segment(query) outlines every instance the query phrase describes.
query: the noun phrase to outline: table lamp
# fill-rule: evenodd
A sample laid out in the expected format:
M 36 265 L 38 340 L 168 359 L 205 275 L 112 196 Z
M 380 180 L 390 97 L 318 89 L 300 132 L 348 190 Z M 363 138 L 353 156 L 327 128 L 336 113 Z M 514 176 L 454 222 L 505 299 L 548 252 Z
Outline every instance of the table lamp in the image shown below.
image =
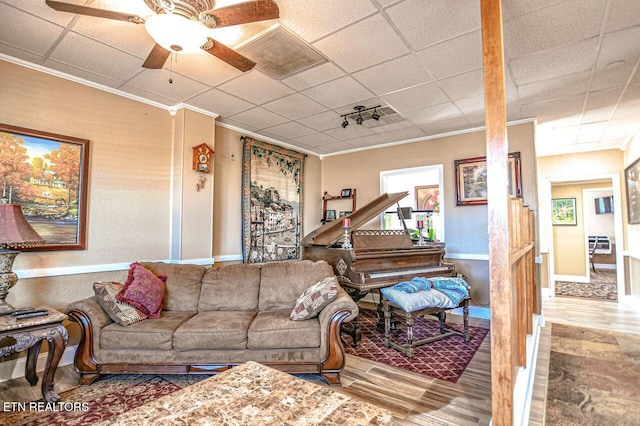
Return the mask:
M 14 249 L 29 248 L 39 246 L 45 243 L 41 236 L 33 229 L 24 216 L 20 205 L 14 204 L 0 203 L 0 312 L 11 311 L 15 309 L 5 301 L 10 289 L 17 283 L 19 277 L 11 270 L 16 256 L 21 252 Z

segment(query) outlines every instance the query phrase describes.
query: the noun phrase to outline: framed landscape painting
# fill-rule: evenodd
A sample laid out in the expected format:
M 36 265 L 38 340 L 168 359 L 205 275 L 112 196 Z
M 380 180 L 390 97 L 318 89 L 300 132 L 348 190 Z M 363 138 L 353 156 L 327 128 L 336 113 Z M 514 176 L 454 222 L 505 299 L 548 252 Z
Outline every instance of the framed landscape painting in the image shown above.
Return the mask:
M 454 161 L 456 185 L 456 205 L 458 206 L 487 204 L 487 172 L 486 157 L 477 157 Z M 508 154 L 509 192 L 510 197 L 522 198 L 520 151 Z
M 3 198 L 8 202 L 20 205 L 27 220 L 46 242 L 44 246 L 21 250 L 26 251 L 59 250 L 84 250 L 86 243 L 87 188 L 89 152 L 89 141 L 82 139 L 12 126 L 0 123 L 0 175 Z
M 576 198 L 557 198 L 552 200 L 552 225 L 577 225 L 576 210 Z

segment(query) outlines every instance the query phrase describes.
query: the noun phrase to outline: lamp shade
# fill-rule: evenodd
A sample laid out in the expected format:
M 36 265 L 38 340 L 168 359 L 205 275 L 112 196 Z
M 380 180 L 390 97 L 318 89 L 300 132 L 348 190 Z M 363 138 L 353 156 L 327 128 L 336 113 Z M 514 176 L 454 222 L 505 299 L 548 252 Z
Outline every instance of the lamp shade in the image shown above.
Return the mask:
M 23 214 L 21 206 L 16 204 L 0 204 L 0 248 L 4 249 L 9 248 L 17 249 L 22 248 L 28 248 L 42 245 L 46 242 L 42 238 L 31 226 L 27 221 Z
M 201 23 L 176 14 L 157 14 L 149 17 L 146 21 L 145 26 L 147 31 L 156 42 L 158 44 L 169 51 L 185 53 L 189 53 L 197 51 L 203 45 L 207 42 L 207 36 L 204 27 Z

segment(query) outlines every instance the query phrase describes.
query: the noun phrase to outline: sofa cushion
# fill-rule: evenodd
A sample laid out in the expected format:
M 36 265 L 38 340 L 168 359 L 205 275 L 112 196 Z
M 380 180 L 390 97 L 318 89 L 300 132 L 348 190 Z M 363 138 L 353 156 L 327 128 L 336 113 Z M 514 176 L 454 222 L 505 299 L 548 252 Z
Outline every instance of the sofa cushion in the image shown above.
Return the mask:
M 247 331 L 256 313 L 252 311 L 210 311 L 199 313 L 181 325 L 175 333 L 173 339 L 173 346 L 176 351 L 199 350 L 232 349 L 247 349 Z
M 147 319 L 146 315 L 129 304 L 121 302 L 116 299 L 116 295 L 122 290 L 123 284 L 116 282 L 97 282 L 93 284 L 96 300 L 112 320 L 123 326 L 127 326 L 141 321 Z
M 315 262 L 308 260 L 301 261 L 288 261 L 267 263 L 262 266 L 259 300 L 259 311 L 288 309 L 290 311 L 294 308 L 297 298 L 308 288 L 327 277 L 334 275 L 332 267 L 326 261 L 319 261 Z
M 338 282 L 336 276 L 332 276 L 326 278 L 310 287 L 305 290 L 298 298 L 290 316 L 291 320 L 306 320 L 317 316 L 322 309 L 329 303 L 336 298 L 338 291 Z
M 173 335 L 180 325 L 196 314 L 193 312 L 175 312 L 163 311 L 161 318 L 144 321 L 124 327 L 116 323 L 113 323 L 103 328 L 100 333 L 100 347 L 103 349 L 122 349 L 143 350 L 148 349 L 166 351 L 171 350 L 173 346 Z
M 170 311 L 195 312 L 197 309 L 201 286 L 201 280 L 207 268 L 199 265 L 185 264 L 172 264 L 160 262 L 143 262 L 142 264 L 157 275 L 160 274 L 167 276 L 166 285 L 167 289 L 167 293 L 165 298 L 164 309 Z
M 258 265 L 253 265 L 240 264 L 226 266 L 219 268 L 209 268 L 202 279 L 202 289 L 198 306 L 198 312 L 217 310 L 243 311 L 253 311 L 257 310 L 260 285 L 261 267 Z
M 132 263 L 128 272 L 128 276 L 121 291 L 116 295 L 116 299 L 121 302 L 127 303 L 139 310 L 149 317 L 154 319 L 159 318 L 162 310 L 166 292 L 166 286 L 165 284 L 166 276 L 162 275 L 157 276 L 138 262 Z
M 280 349 L 303 348 L 314 348 L 320 346 L 320 324 L 317 318 L 311 319 L 307 321 L 294 321 L 290 319 L 290 309 L 284 310 L 274 310 L 258 312 L 249 329 L 247 349 Z

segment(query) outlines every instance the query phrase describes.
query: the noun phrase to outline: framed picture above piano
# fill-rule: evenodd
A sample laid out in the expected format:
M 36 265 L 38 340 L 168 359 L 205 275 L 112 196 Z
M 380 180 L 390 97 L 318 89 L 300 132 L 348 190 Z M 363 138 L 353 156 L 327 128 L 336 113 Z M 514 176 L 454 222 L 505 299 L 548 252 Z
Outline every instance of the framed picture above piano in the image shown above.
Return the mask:
M 456 205 L 458 206 L 487 204 L 487 170 L 486 157 L 476 157 L 454 161 L 455 170 L 456 192 Z M 521 170 L 520 151 L 508 154 L 509 192 L 510 197 L 522 198 L 521 177 Z

